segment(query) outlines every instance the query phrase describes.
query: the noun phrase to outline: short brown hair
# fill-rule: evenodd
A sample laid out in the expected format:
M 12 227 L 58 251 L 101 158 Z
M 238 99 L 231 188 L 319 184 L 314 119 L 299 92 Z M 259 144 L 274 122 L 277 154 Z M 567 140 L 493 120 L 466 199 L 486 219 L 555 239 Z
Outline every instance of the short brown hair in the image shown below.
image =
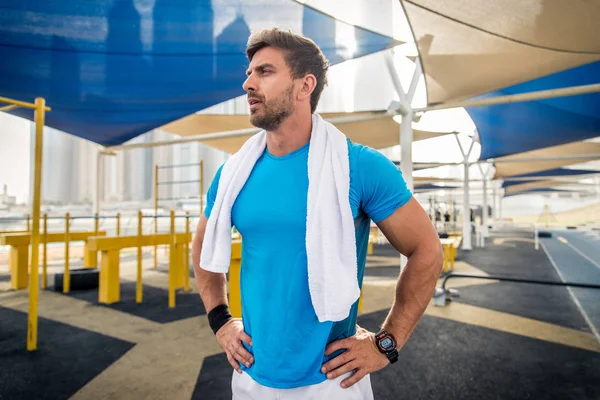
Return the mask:
M 285 60 L 290 70 L 293 79 L 301 78 L 309 74 L 313 74 L 316 79 L 316 86 L 311 95 L 311 113 L 315 112 L 322 92 L 327 82 L 327 72 L 329 68 L 329 63 L 315 42 L 301 35 L 292 33 L 291 31 L 284 31 L 277 28 L 272 28 L 253 33 L 249 38 L 246 50 L 246 54 L 249 61 L 251 61 L 255 54 L 264 47 L 273 47 L 285 51 Z

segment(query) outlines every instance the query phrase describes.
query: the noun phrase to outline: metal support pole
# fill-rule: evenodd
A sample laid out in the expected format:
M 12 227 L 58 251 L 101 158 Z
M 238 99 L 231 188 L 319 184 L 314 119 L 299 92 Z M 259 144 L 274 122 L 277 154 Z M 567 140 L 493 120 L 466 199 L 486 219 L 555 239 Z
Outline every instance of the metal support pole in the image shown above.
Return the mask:
M 155 183 L 154 188 L 154 229 L 155 239 L 158 232 L 158 223 L 157 218 L 158 208 L 159 188 L 158 184 L 159 166 L 155 164 L 154 179 Z M 154 248 L 154 255 L 153 253 L 154 261 L 154 268 L 157 268 L 157 261 L 158 247 L 155 243 Z
M 402 87 L 402 85 L 396 69 L 392 52 L 385 52 L 385 58 L 386 64 L 395 89 L 399 97 L 400 105 L 400 109 L 399 111 L 401 115 L 405 116 L 407 111 L 410 106 L 409 102 L 405 93 Z M 412 121 L 412 118 L 409 120 Z
M 477 163 L 478 166 L 482 175 L 483 181 L 483 204 L 482 209 L 483 207 L 482 218 L 482 234 L 483 238 L 482 242 L 485 243 L 485 238 L 489 237 L 488 222 L 488 204 L 487 187 L 488 177 L 490 166 L 489 166 L 484 170 L 481 163 Z
M 465 108 L 469 107 L 486 106 L 538 100 L 571 96 L 600 92 L 600 84 L 588 84 L 590 85 L 575 86 L 571 87 L 538 91 L 486 98 L 471 100 L 466 100 L 446 103 L 415 109 L 415 112 L 420 112 L 462 107 Z
M 177 265 L 176 264 L 176 242 L 175 219 L 175 211 L 171 209 L 170 214 L 170 236 L 169 269 L 168 273 L 169 279 L 168 304 L 169 308 L 174 308 L 176 303 L 175 290 L 175 278 Z
M 102 152 L 98 148 L 97 158 L 96 181 L 93 208 L 93 213 L 99 213 L 100 211 L 101 203 L 103 178 L 102 157 Z
M 143 215 L 141 209 L 138 213 L 138 226 L 137 233 L 138 237 L 137 258 L 137 268 L 136 291 L 136 303 L 141 303 L 143 294 L 142 287 L 142 248 L 141 243 L 143 232 Z
M 190 266 L 189 259 L 189 243 L 187 239 L 190 233 L 190 214 L 188 210 L 186 213 L 185 224 L 186 242 L 185 242 L 184 265 L 184 289 L 187 293 L 189 290 L 189 285 L 190 271 L 189 264 Z
M 475 142 L 474 138 L 472 141 L 468 152 L 465 152 L 457 135 L 455 135 L 459 148 L 464 158 L 463 166 L 464 165 L 463 200 L 463 233 L 462 250 L 472 250 L 471 229 L 470 211 L 469 194 L 469 157 Z
M 398 72 L 395 65 L 392 52 L 385 53 L 387 67 L 394 86 L 399 97 L 400 105 L 398 111 L 402 116 L 400 127 L 401 163 L 401 169 L 408 188 L 412 193 L 414 190 L 412 152 L 413 134 L 412 123 L 414 115 L 411 105 L 416 89 L 416 87 L 422 71 L 418 62 L 416 66 L 410 85 L 408 93 L 404 92 Z M 401 270 L 407 263 L 407 258 L 401 254 L 400 261 Z
M 48 217 L 46 212 L 43 217 L 43 233 L 44 231 L 43 240 L 43 253 L 42 274 L 42 289 L 46 290 L 47 288 L 47 221 Z
M 33 221 L 31 235 L 31 272 L 29 276 L 29 296 L 28 315 L 27 338 L 27 351 L 33 351 L 37 349 L 38 306 L 39 288 L 39 244 L 40 238 L 39 234 L 41 198 L 42 160 L 43 138 L 43 130 L 45 122 L 45 100 L 42 98 L 35 98 L 35 148 L 34 171 L 32 212 L 33 216 Z
M 411 192 L 414 191 L 413 175 L 412 148 L 413 139 L 412 118 L 412 111 L 409 111 L 406 116 L 403 116 L 400 126 L 401 163 L 401 170 L 408 187 Z
M 27 214 L 26 221 L 26 229 L 29 233 L 31 230 L 31 214 Z
M 99 213 L 95 213 L 94 222 L 94 230 L 95 236 L 98 236 L 99 228 Z
M 421 64 L 420 62 L 420 58 L 417 58 L 415 65 L 415 69 L 413 74 L 407 95 L 407 99 L 410 106 L 411 105 L 414 98 L 419 80 L 422 74 Z
M 120 226 L 121 214 L 119 213 L 117 213 L 116 218 L 116 236 L 120 236 L 120 232 L 121 232 Z
M 70 231 L 70 214 L 66 212 L 65 219 L 65 239 L 64 237 L 65 245 L 65 256 L 64 265 L 63 288 L 63 293 L 70 293 L 70 268 L 69 257 L 70 257 L 69 253 Z

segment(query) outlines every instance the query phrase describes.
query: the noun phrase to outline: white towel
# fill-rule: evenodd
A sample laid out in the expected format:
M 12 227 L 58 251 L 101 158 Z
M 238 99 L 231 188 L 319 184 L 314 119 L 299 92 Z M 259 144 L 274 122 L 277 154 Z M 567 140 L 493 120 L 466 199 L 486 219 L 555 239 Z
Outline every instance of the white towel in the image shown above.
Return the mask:
M 308 159 L 308 188 L 306 246 L 308 265 L 308 281 L 312 304 L 319 321 L 340 321 L 346 318 L 361 293 L 358 286 L 355 229 L 349 201 L 350 173 L 348 149 L 346 136 L 331 124 L 325 121 L 317 114 L 312 115 L 312 129 Z M 225 164 L 222 170 L 215 202 L 207 224 L 202 249 L 200 266 L 207 271 L 226 273 L 230 265 L 231 249 L 231 209 L 259 157 L 263 154 L 266 146 L 266 131 L 261 131 L 249 139 Z

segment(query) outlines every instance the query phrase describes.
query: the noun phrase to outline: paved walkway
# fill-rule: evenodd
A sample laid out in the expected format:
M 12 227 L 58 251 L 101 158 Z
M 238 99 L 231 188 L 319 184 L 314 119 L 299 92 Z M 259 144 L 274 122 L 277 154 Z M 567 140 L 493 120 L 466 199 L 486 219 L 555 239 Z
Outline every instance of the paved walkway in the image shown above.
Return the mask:
M 144 265 L 144 304 L 135 304 L 135 261 L 128 256 L 122 258 L 122 302 L 111 306 L 97 304 L 97 291 L 77 292 L 68 295 L 44 290 L 40 296 L 39 350 L 33 354 L 25 351 L 27 291 L 12 292 L 0 286 L 0 360 L 0 399 L 230 399 L 231 368 L 209 329 L 201 301 L 193 289 L 188 293 L 178 292 L 176 309 L 167 308 L 167 277 L 164 268 L 153 269 L 149 253 Z M 515 399 L 600 399 L 600 345 L 566 288 L 543 288 L 474 279 L 457 279 L 449 282 L 461 295 L 444 309 L 429 305 L 423 319 L 400 354 L 400 362 L 373 375 L 375 398 L 379 400 L 408 399 L 510 398 Z M 543 250 L 535 251 L 528 238 L 503 236 L 489 239 L 487 248 L 459 254 L 456 271 L 478 275 L 506 274 L 561 279 Z M 389 246 L 375 246 L 375 255 L 369 258 L 364 284 L 364 308 L 358 323 L 374 332 L 382 323 L 393 300 L 400 261 Z M 555 239 L 543 246 L 567 245 Z

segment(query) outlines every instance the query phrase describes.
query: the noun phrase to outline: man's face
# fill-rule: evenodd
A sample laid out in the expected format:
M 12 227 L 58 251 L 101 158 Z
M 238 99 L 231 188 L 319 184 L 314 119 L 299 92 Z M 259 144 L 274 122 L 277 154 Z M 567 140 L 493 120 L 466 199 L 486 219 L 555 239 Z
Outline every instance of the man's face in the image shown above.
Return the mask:
M 295 86 L 288 67 L 285 61 L 283 51 L 272 47 L 266 47 L 256 52 L 247 70 L 247 78 L 243 85 L 244 90 L 248 93 L 248 102 L 250 106 L 250 122 L 255 126 L 270 131 L 276 130 L 283 121 L 295 111 Z

